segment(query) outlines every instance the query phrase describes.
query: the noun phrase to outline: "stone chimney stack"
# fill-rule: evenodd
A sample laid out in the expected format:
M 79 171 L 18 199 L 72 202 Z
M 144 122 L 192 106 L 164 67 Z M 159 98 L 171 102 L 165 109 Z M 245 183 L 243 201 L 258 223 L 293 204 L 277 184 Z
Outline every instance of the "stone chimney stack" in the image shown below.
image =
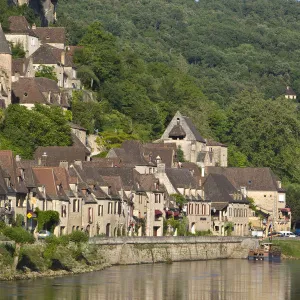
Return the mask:
M 48 153 L 44 152 L 41 159 L 41 164 L 42 166 L 46 166 L 47 164 L 47 154 Z
M 64 67 L 65 63 L 65 51 L 62 51 L 61 54 L 61 65 L 63 65 Z
M 157 173 L 160 174 L 164 174 L 165 172 L 165 164 L 164 163 L 161 163 L 157 164 Z
M 36 25 L 37 24 L 33 23 L 32 28 L 34 31 L 36 29 Z

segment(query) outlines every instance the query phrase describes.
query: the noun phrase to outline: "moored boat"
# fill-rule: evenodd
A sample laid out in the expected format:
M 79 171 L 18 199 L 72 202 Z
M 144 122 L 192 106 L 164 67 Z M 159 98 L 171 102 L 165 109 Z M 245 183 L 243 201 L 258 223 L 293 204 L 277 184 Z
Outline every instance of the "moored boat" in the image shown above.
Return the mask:
M 274 245 L 271 243 L 263 243 L 259 246 L 261 247 L 256 249 L 251 249 L 248 254 L 248 260 L 263 261 L 280 261 L 281 257 L 281 251 L 279 247 Z

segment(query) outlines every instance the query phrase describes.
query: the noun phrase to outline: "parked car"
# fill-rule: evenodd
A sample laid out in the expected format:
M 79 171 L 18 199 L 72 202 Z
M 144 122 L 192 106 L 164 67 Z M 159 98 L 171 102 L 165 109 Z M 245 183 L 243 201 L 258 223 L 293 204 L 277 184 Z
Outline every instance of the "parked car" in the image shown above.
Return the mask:
M 289 231 L 279 231 L 279 233 L 280 233 L 282 237 L 290 237 L 295 238 L 296 236 L 293 232 Z
M 274 232 L 269 232 L 268 235 L 268 237 L 280 237 L 283 235 L 279 232 L 273 231 Z
M 50 236 L 52 234 L 48 231 L 46 230 L 42 230 L 40 231 L 39 231 L 37 236 L 39 240 L 40 239 L 45 239 L 45 238 Z

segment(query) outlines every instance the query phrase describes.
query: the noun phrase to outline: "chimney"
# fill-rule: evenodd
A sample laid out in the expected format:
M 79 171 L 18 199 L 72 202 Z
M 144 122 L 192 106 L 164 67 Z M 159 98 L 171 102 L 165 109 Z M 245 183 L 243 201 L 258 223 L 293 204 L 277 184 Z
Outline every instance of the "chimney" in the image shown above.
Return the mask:
M 62 51 L 61 54 L 61 65 L 63 65 L 64 67 L 65 63 L 65 51 Z
M 79 166 L 82 170 L 82 161 L 80 160 L 75 160 L 74 163 L 74 165 Z
M 34 31 L 36 29 L 36 25 L 37 24 L 33 23 L 32 28 Z
M 47 164 L 47 154 L 48 153 L 44 152 L 41 159 L 41 164 L 42 166 L 46 166 Z
M 15 158 L 16 162 L 20 162 L 21 160 L 21 156 L 17 154 Z
M 62 167 L 66 169 L 67 171 L 68 169 L 68 162 L 66 161 L 60 161 L 59 166 L 60 167 Z
M 157 165 L 161 163 L 161 159 L 159 155 L 158 157 L 157 155 L 156 160 Z
M 161 163 L 157 164 L 157 173 L 160 174 L 164 174 L 165 172 L 165 164 L 164 163 Z
M 205 168 L 203 166 L 199 168 L 201 168 L 201 177 L 205 177 Z

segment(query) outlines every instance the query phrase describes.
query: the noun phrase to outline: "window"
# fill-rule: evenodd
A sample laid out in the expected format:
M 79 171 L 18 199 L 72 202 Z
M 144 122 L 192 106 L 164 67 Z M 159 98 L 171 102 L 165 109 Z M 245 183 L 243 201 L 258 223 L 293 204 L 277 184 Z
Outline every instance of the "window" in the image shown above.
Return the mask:
M 247 209 L 245 209 L 244 212 L 244 217 L 247 217 Z
M 61 208 L 61 217 L 66 217 L 67 215 L 66 205 L 62 205 Z
M 232 216 L 232 208 L 229 208 L 229 216 Z
M 108 205 L 108 214 L 111 214 L 112 212 L 112 202 L 109 202 Z
M 139 204 L 142 204 L 142 194 L 137 195 L 139 196 Z
M 114 214 L 117 214 L 117 202 L 114 202 Z
M 98 205 L 98 216 L 103 216 L 103 205 Z
M 155 203 L 161 203 L 161 194 L 155 194 Z
M 77 199 L 74 199 L 73 204 L 73 212 L 76 212 L 77 210 Z
M 93 208 L 89 207 L 88 210 L 88 223 L 92 223 L 93 221 Z
M 206 215 L 206 205 L 204 204 L 202 204 L 202 215 Z

